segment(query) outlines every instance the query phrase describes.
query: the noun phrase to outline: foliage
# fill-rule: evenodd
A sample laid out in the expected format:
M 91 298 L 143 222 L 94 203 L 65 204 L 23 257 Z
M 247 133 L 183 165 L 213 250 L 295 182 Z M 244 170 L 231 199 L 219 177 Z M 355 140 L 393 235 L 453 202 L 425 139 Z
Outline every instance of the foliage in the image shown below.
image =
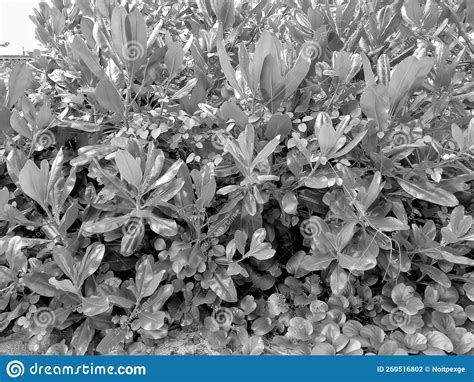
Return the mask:
M 0 331 L 24 333 L 31 351 L 50 354 L 147 353 L 174 328 L 199 328 L 214 349 L 227 353 L 358 354 L 473 354 L 474 286 L 473 166 L 474 142 L 472 55 L 474 9 L 471 2 L 434 0 L 318 2 L 306 0 L 245 2 L 208 0 L 171 2 L 162 0 L 122 1 L 121 7 L 116 0 L 52 0 L 52 6 L 42 2 L 31 18 L 44 48 L 29 64 L 14 67 L 7 81 L 0 81 L 1 172 L 0 189 Z

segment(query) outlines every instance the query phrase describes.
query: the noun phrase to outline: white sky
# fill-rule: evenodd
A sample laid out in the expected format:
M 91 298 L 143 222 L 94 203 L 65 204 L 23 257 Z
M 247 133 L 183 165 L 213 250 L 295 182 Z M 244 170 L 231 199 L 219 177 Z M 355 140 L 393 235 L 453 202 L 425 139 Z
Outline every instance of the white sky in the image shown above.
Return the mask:
M 33 10 L 42 0 L 0 0 L 0 43 L 6 42 L 10 42 L 10 46 L 5 48 L 0 48 L 0 54 L 22 54 L 23 46 L 26 51 L 35 49 L 39 45 L 35 38 L 35 26 L 29 18 L 29 16 L 34 14 Z

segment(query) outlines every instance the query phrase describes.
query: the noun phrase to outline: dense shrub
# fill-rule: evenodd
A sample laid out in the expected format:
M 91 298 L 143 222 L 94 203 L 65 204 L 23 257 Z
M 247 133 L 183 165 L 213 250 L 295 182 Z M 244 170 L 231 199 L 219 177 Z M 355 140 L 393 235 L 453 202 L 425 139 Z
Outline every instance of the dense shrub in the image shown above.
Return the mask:
M 54 7 L 42 2 L 32 18 L 45 51 L 35 53 L 32 63 L 15 67 L 0 88 L 1 155 L 0 208 L 0 331 L 24 333 L 31 351 L 65 354 L 108 353 L 147 353 L 175 327 L 199 329 L 216 351 L 248 354 L 275 353 L 318 354 L 472 354 L 474 309 L 473 205 L 472 201 L 474 138 L 472 56 L 474 9 L 472 2 L 436 0 L 316 2 L 310 0 L 245 2 L 225 0 L 165 1 L 53 0 Z

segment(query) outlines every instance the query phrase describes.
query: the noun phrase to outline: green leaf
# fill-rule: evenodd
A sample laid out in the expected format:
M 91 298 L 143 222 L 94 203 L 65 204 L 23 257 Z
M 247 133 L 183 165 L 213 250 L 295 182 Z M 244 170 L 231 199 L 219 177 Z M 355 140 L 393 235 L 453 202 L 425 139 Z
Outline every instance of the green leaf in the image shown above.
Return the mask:
M 252 331 L 253 329 L 255 335 L 260 336 L 262 336 L 268 333 L 272 330 L 274 326 L 270 317 L 260 317 L 255 320 L 252 324 Z
M 367 87 L 371 87 L 371 86 L 375 85 L 375 77 L 371 67 L 371 64 L 367 56 L 363 51 L 361 54 L 362 63 L 364 72 L 364 77 L 366 84 Z
M 265 346 L 263 340 L 261 336 L 251 336 L 251 337 L 247 339 L 242 348 L 242 354 L 245 355 L 260 355 L 264 352 L 265 348 Z
M 285 193 L 282 199 L 282 206 L 285 213 L 295 215 L 297 214 L 298 201 L 296 196 L 294 192 L 289 192 Z
M 87 67 L 95 76 L 101 80 L 108 78 L 103 68 L 99 65 L 97 56 L 94 55 L 89 49 L 83 40 L 76 34 L 72 43 L 72 47 L 73 51 L 77 54 Z
M 33 139 L 32 131 L 30 129 L 27 122 L 19 113 L 16 109 L 14 109 L 10 117 L 10 124 L 13 129 L 14 130 L 19 134 L 31 140 Z
M 15 272 L 8 268 L 3 266 L 0 266 L 0 283 L 9 283 L 17 281 L 17 276 L 16 278 Z
M 436 204 L 443 206 L 452 207 L 458 206 L 459 202 L 455 196 L 451 193 L 445 190 L 439 186 L 436 186 L 429 182 L 425 180 L 420 180 L 415 184 L 399 178 L 397 180 L 401 187 L 409 194 L 415 198 L 427 201 Z
M 75 330 L 71 340 L 71 345 L 75 351 L 75 355 L 84 355 L 86 352 L 93 338 L 95 333 L 95 329 L 90 325 L 89 320 L 86 320 Z
M 38 203 L 46 211 L 46 202 L 48 189 L 47 188 L 49 176 L 49 166 L 47 161 L 43 160 L 41 164 L 41 169 L 37 167 L 32 160 L 28 160 L 22 169 L 19 174 L 19 180 L 20 186 L 23 192 Z
M 419 59 L 414 56 L 410 56 L 405 59 L 395 67 L 392 73 L 388 90 L 391 109 L 392 112 L 397 110 L 398 105 L 402 98 L 408 95 L 414 87 L 419 86 L 429 73 L 434 64 L 435 60 L 433 57 L 423 57 Z
M 309 341 L 313 332 L 313 327 L 310 321 L 302 317 L 293 317 L 289 322 L 288 332 L 288 336 L 297 340 L 304 341 Z
M 8 91 L 7 102 L 6 104 L 9 109 L 22 97 L 27 87 L 31 84 L 33 80 L 33 76 L 29 67 L 25 64 L 21 64 L 15 66 L 12 70 L 9 77 L 8 84 Z
M 383 232 L 390 232 L 402 230 L 408 230 L 409 226 L 397 219 L 392 217 L 377 217 L 367 216 L 367 220 L 377 229 Z
M 184 51 L 180 44 L 176 42 L 169 42 L 168 45 L 168 49 L 165 55 L 164 61 L 169 74 L 168 80 L 169 81 L 177 75 L 181 69 L 183 65 L 184 55 Z
M 87 221 L 83 223 L 82 228 L 83 233 L 91 234 L 104 233 L 112 231 L 120 227 L 129 220 L 129 215 L 124 215 L 126 216 L 108 217 L 100 220 L 96 222 Z
M 419 267 L 421 271 L 429 276 L 432 280 L 445 287 L 446 288 L 450 288 L 451 286 L 451 282 L 448 276 L 443 272 L 437 268 L 433 266 L 426 264 L 419 264 L 415 263 L 415 265 Z
M 333 345 L 323 342 L 325 343 L 316 343 L 312 349 L 311 351 L 311 355 L 336 355 L 336 351 Z
M 260 151 L 252 162 L 250 166 L 252 169 L 260 163 L 265 160 L 274 152 L 276 148 L 279 144 L 280 138 L 280 136 L 277 136 L 274 138 L 264 146 L 264 148 Z
M 285 84 L 281 75 L 277 59 L 271 55 L 267 55 L 264 60 L 261 72 L 260 83 L 260 88 L 263 100 L 268 104 L 270 104 L 270 109 L 273 113 L 278 109 L 285 94 L 284 87 L 285 89 Z
M 172 164 L 168 169 L 158 180 L 154 181 L 152 185 L 151 186 L 147 188 L 147 191 L 151 190 L 158 187 L 158 186 L 163 185 L 171 181 L 178 173 L 183 163 L 183 161 L 182 160 L 178 160 Z
M 49 280 L 50 276 L 45 273 L 35 272 L 28 274 L 23 277 L 23 284 L 28 288 L 41 296 L 50 297 L 54 297 L 60 295 L 60 293 L 55 287 L 50 284 L 48 280 Z
M 241 127 L 244 128 L 248 123 L 249 118 L 248 117 L 246 113 L 237 105 L 233 102 L 227 101 L 222 104 L 223 105 L 219 108 L 224 116 L 224 117 L 232 119 Z
M 280 114 L 274 114 L 267 123 L 265 134 L 265 138 L 270 140 L 274 138 L 279 135 L 281 139 L 288 136 L 292 129 L 292 125 L 291 118 L 286 114 L 278 115 Z
M 105 253 L 105 248 L 104 244 L 94 243 L 88 247 L 84 256 L 82 259 L 77 272 L 78 287 L 82 286 L 85 280 L 94 273 L 98 269 L 101 264 L 103 257 Z
M 62 148 L 60 148 L 53 162 L 52 161 L 48 182 L 48 190 L 50 194 L 54 186 L 62 176 L 62 169 L 64 162 L 64 156 Z
M 157 330 L 161 328 L 164 324 L 164 320 L 166 316 L 166 313 L 162 311 L 151 312 L 149 311 L 143 311 L 138 314 L 138 320 L 142 329 L 147 330 Z
M 222 25 L 224 30 L 228 28 L 233 26 L 235 19 L 235 9 L 234 0 L 210 0 L 210 4 L 214 13 L 216 14 L 218 20 Z
M 126 21 L 125 28 L 127 36 L 127 44 L 122 47 L 122 53 L 130 78 L 134 78 L 135 74 L 144 62 L 147 54 L 147 31 L 144 16 L 137 8 L 126 16 L 125 23 Z
M 308 255 L 304 257 L 301 263 L 301 267 L 305 270 L 310 272 L 314 271 L 321 270 L 328 268 L 332 261 L 336 259 L 332 254 L 319 254 L 314 255 Z
M 330 116 L 326 112 L 321 112 L 317 115 L 315 123 L 319 125 L 318 140 L 322 156 L 326 157 L 332 149 L 333 149 L 337 142 L 337 136 L 336 131 L 333 126 Z
M 77 280 L 76 279 L 75 270 L 75 262 L 73 257 L 71 253 L 67 248 L 60 246 L 56 246 L 53 250 L 53 258 L 55 262 L 67 277 L 73 281 Z
M 395 355 L 399 348 L 399 346 L 397 342 L 393 340 L 386 340 L 380 347 L 377 354 L 380 355 Z
M 229 302 L 237 302 L 237 292 L 232 278 L 227 275 L 225 269 L 222 267 L 218 267 L 215 271 L 213 277 L 208 282 L 209 286 L 214 292 L 219 297 L 223 300 Z
M 80 292 L 72 283 L 69 279 L 59 280 L 58 280 L 53 277 L 49 279 L 49 283 L 55 287 L 57 289 L 64 292 L 80 296 Z
M 127 333 L 127 329 L 118 328 L 113 330 L 112 330 L 101 340 L 96 349 L 99 353 L 107 355 L 115 351 L 119 350 L 119 344 L 125 340 Z
M 301 50 L 295 64 L 291 70 L 287 72 L 283 79 L 283 83 L 285 84 L 285 99 L 291 95 L 295 92 L 306 77 L 308 73 L 311 66 L 311 58 L 306 52 L 311 48 L 314 43 L 310 41 L 306 43 L 302 46 Z
M 143 305 L 154 311 L 161 310 L 166 302 L 172 295 L 174 291 L 173 285 L 168 284 L 159 288 Z
M 80 312 L 87 316 L 95 316 L 105 312 L 109 309 L 110 305 L 108 297 L 104 296 L 89 296 L 91 297 L 81 298 L 82 304 L 80 308 Z
M 111 111 L 120 115 L 123 114 L 124 108 L 124 104 L 122 98 L 113 84 L 110 80 L 106 79 L 99 81 L 97 86 L 95 94 L 100 105 L 107 110 Z
M 360 98 L 360 103 L 362 110 L 369 120 L 374 120 L 377 124 L 379 131 L 384 131 L 387 129 L 389 120 L 389 107 L 390 109 L 389 97 L 387 89 L 384 85 L 378 84 L 366 88 Z
M 124 150 L 118 150 L 115 157 L 115 161 L 119 170 L 121 177 L 125 180 L 130 184 L 138 188 L 142 179 L 142 172 L 139 158 L 134 158 L 128 151 Z
M 265 58 L 270 54 L 276 55 L 276 48 L 274 45 L 273 38 L 270 32 L 264 30 L 261 35 L 255 47 L 255 52 L 251 63 L 249 68 L 250 80 L 250 88 L 255 96 L 261 81 L 260 79 Z
M 145 20 L 141 12 L 136 9 L 132 12 L 128 14 L 123 7 L 115 7 L 112 13 L 111 24 L 112 45 L 116 53 L 124 64 L 126 68 L 130 78 L 133 78 L 138 70 L 145 60 L 147 52 L 147 36 Z
M 113 10 L 111 20 L 111 29 L 112 45 L 116 53 L 125 64 L 124 52 L 123 49 L 127 45 L 128 41 L 126 29 L 126 21 L 127 13 L 124 7 L 117 6 Z
M 226 51 L 225 50 L 224 42 L 223 37 L 222 25 L 219 23 L 216 39 L 217 52 L 220 64 L 223 72 L 225 76 L 231 87 L 238 91 L 241 96 L 245 99 L 245 94 L 241 88 L 239 83 L 237 82 L 235 70 L 233 69 Z
M 330 284 L 332 292 L 337 295 L 342 293 L 344 291 L 349 280 L 348 275 L 340 266 L 336 266 L 332 272 L 330 278 Z
M 147 256 L 137 264 L 135 277 L 137 289 L 137 301 L 139 301 L 143 298 L 151 296 L 155 292 L 159 285 L 164 275 L 165 269 L 155 274 L 152 267 L 154 263 L 152 256 Z
M 379 248 L 378 246 L 371 236 L 364 232 L 357 242 L 350 244 L 345 248 L 344 252 L 338 255 L 338 263 L 341 267 L 350 271 L 358 270 L 363 271 L 371 269 L 375 267 L 377 263 L 377 257 L 379 252 Z
M 427 345 L 430 347 L 437 348 L 435 349 L 440 349 L 450 354 L 453 350 L 453 344 L 449 337 L 448 337 L 444 334 L 438 331 L 432 331 L 426 334 L 427 341 Z
M 241 43 L 238 49 L 239 65 L 242 75 L 248 85 L 250 85 L 250 71 L 249 67 L 250 63 L 250 59 L 249 54 L 245 45 L 245 43 Z
M 167 237 L 172 237 L 176 235 L 178 231 L 177 223 L 173 220 L 162 218 L 150 211 L 145 210 L 143 215 L 147 220 L 150 227 L 154 232 L 160 235 Z

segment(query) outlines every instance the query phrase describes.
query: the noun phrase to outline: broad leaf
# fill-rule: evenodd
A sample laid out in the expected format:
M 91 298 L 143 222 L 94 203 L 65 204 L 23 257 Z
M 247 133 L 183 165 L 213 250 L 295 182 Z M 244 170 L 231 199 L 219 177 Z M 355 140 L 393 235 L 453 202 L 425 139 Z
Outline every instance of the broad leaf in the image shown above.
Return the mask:
M 229 302 L 237 302 L 237 292 L 233 280 L 226 273 L 225 269 L 222 267 L 218 267 L 214 273 L 213 277 L 208 281 L 210 288 L 223 300 Z
M 142 179 L 142 172 L 140 164 L 140 159 L 133 157 L 128 151 L 124 150 L 118 150 L 115 157 L 115 161 L 120 172 L 121 177 L 125 180 L 130 184 L 138 188 L 139 185 Z
M 436 186 L 429 182 L 425 180 L 426 181 L 419 180 L 416 184 L 399 178 L 397 180 L 401 187 L 409 194 L 415 198 L 427 201 L 436 204 L 449 207 L 453 207 L 458 206 L 459 202 L 455 196 L 451 193 L 443 189 L 439 186 Z
M 124 104 L 122 98 L 113 84 L 109 79 L 105 79 L 98 82 L 96 89 L 96 96 L 99 104 L 107 110 L 114 112 L 118 114 L 122 114 L 124 110 Z

